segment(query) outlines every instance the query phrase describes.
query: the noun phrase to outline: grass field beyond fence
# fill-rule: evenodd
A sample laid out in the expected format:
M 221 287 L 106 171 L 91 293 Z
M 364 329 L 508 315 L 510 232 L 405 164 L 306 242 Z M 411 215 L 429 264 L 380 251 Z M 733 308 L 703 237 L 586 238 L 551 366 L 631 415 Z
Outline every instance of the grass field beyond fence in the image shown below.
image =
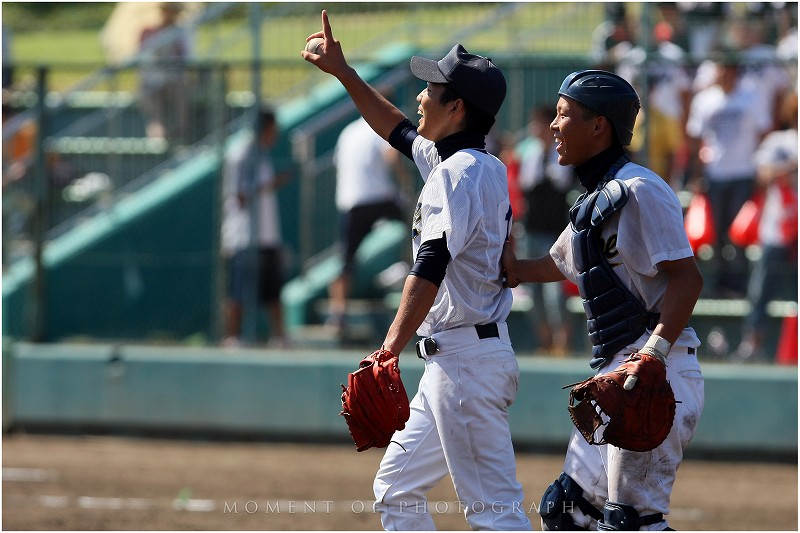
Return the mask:
M 270 61 L 297 61 L 306 36 L 320 28 L 320 12 L 323 6 L 328 10 L 336 36 L 342 43 L 349 58 L 355 61 L 369 58 L 373 52 L 389 42 L 412 43 L 420 49 L 437 48 L 461 41 L 468 49 L 490 54 L 520 54 L 574 55 L 590 52 L 592 31 L 604 20 L 602 3 L 470 3 L 467 10 L 462 3 L 411 3 L 329 4 L 303 3 L 263 4 L 262 11 L 260 59 Z M 73 86 L 89 73 L 107 63 L 100 36 L 104 23 L 113 10 L 114 3 L 92 3 L 46 4 L 46 8 L 24 3 L 3 3 L 3 26 L 10 36 L 10 60 L 21 65 L 47 65 L 55 69 L 50 81 L 52 90 L 61 91 Z M 254 11 L 245 4 L 229 11 L 227 15 L 201 26 L 195 35 L 195 59 L 238 62 L 251 60 L 254 55 L 249 14 Z M 32 83 L 32 76 L 22 68 L 15 82 L 22 84 Z M 501 7 L 508 14 L 496 20 L 490 17 Z M 631 4 L 631 12 L 636 13 L 638 4 Z

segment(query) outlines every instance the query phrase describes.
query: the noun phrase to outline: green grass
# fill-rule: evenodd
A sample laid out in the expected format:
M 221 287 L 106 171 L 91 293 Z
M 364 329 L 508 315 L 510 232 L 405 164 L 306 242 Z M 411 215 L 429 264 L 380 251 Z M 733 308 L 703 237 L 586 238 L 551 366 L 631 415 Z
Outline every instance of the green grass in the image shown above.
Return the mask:
M 498 4 L 482 3 L 431 3 L 334 4 L 327 5 L 335 37 L 339 38 L 351 62 L 369 59 L 375 51 L 388 42 L 412 43 L 420 49 L 446 47 L 459 39 L 469 50 L 489 54 L 580 54 L 589 51 L 591 33 L 603 17 L 602 3 L 540 2 L 517 4 L 514 15 L 479 31 L 473 30 L 494 11 Z M 105 64 L 106 58 L 100 42 L 101 18 L 93 12 L 94 26 L 62 30 L 51 29 L 47 21 L 58 20 L 58 14 L 48 10 L 44 30 L 36 29 L 24 15 L 27 11 L 14 3 L 4 3 L 4 24 L 13 30 L 12 58 L 19 63 L 51 65 L 50 87 L 60 91 L 72 86 L 89 73 Z M 289 88 L 310 73 L 298 56 L 307 35 L 319 29 L 321 4 L 299 3 L 295 4 L 263 4 L 263 13 L 270 14 L 275 10 L 290 11 L 279 16 L 265 18 L 261 34 L 261 52 L 264 63 L 272 69 L 272 75 L 266 77 L 266 89 L 275 84 Z M 223 61 L 248 62 L 253 54 L 246 7 L 238 9 L 235 14 L 201 28 L 196 37 L 196 47 L 200 57 Z M 68 9 L 69 18 L 79 18 L 86 10 L 109 11 L 109 4 L 71 3 Z M 22 68 L 18 75 L 29 84 L 33 78 Z M 126 85 L 135 80 L 135 76 L 128 76 L 122 80 Z M 249 80 L 236 83 L 248 87 Z

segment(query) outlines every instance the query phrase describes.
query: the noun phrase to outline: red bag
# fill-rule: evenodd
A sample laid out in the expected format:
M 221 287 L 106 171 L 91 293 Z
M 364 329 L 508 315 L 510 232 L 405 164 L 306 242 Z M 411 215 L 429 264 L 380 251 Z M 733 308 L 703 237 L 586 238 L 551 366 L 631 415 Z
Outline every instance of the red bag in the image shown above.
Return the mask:
M 705 245 L 713 245 L 716 240 L 716 236 L 710 204 L 705 194 L 699 193 L 693 196 L 687 209 L 684 220 L 685 228 L 692 250 L 696 253 L 699 248 Z
M 798 197 L 797 192 L 787 184 L 783 183 L 778 184 L 781 195 L 781 200 L 783 212 L 782 234 L 785 244 L 791 244 L 797 240 L 798 234 Z
M 743 247 L 758 244 L 759 240 L 759 227 L 764 200 L 762 193 L 755 193 L 751 199 L 745 202 L 729 227 L 728 236 L 731 242 L 736 246 Z
M 507 170 L 507 177 L 509 193 L 509 197 L 512 209 L 513 221 L 519 221 L 523 220 L 526 213 L 527 208 L 524 195 L 519 185 L 519 174 L 520 164 L 516 157 L 511 157 L 505 162 Z

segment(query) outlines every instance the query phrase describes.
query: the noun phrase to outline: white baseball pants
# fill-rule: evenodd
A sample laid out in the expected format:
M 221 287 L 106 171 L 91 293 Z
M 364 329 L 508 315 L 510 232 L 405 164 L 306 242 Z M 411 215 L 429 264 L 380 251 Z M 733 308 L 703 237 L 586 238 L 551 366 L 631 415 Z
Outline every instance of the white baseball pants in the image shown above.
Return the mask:
M 435 530 L 431 513 L 438 511 L 434 504 L 428 505 L 426 493 L 449 473 L 459 501 L 449 503 L 460 506 L 472 530 L 531 530 L 531 525 L 523 506 L 523 490 L 516 477 L 516 465 L 509 427 L 507 409 L 515 399 L 519 380 L 519 368 L 509 338 L 506 324 L 498 324 L 500 338 L 479 339 L 473 327 L 458 328 L 433 335 L 440 350 L 428 358 L 418 391 L 411 403 L 411 414 L 405 428 L 395 434 L 384 456 L 374 482 L 375 508 L 380 511 L 383 527 L 388 530 Z

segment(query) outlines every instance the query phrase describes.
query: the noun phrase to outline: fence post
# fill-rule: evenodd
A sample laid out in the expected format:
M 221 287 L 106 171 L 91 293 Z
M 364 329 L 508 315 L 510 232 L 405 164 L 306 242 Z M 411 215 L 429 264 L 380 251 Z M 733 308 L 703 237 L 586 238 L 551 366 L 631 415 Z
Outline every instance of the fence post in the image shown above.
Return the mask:
M 34 274 L 32 286 L 32 302 L 27 319 L 28 327 L 28 339 L 34 342 L 43 342 L 46 337 L 47 288 L 46 271 L 43 262 L 43 254 L 49 218 L 49 206 L 50 186 L 44 146 L 47 126 L 46 115 L 47 75 L 47 68 L 42 66 L 36 69 L 36 83 L 37 101 L 35 109 L 37 128 L 34 150 L 35 215 L 33 220 Z
M 260 311 L 258 297 L 258 262 L 260 206 L 257 189 L 254 189 L 248 201 L 248 207 L 250 219 L 250 234 L 249 245 L 245 252 L 248 276 L 245 281 L 246 290 L 242 304 L 242 318 L 240 335 L 243 342 L 251 344 L 258 340 L 258 319 Z M 249 17 L 251 24 L 251 90 L 254 96 L 250 125 L 253 137 L 249 152 L 247 156 L 253 185 L 258 183 L 260 122 L 259 116 L 263 106 L 262 89 L 261 33 L 262 19 L 261 5 L 257 2 L 249 4 Z
M 654 28 L 653 19 L 653 13 L 649 3 L 643 1 L 641 11 L 640 24 L 642 29 L 640 38 L 644 49 L 646 53 L 646 58 L 640 68 L 639 92 L 641 109 L 639 113 L 638 120 L 643 120 L 643 113 L 650 113 L 649 104 L 650 87 L 649 72 L 652 67 L 650 62 L 657 53 L 653 32 Z M 639 134 L 643 136 L 642 147 L 637 155 L 639 163 L 646 166 L 650 164 L 649 157 L 651 138 L 646 121 Z M 669 183 L 670 176 L 662 176 Z
M 227 69 L 225 65 L 220 65 L 213 69 L 212 79 L 216 80 L 214 87 L 216 94 L 212 111 L 213 117 L 214 144 L 218 161 L 218 170 L 215 182 L 214 197 L 212 204 L 214 211 L 212 215 L 214 235 L 212 239 L 213 244 L 214 270 L 214 287 L 212 293 L 212 304 L 211 323 L 212 339 L 216 344 L 224 339 L 225 331 L 225 316 L 227 276 L 226 267 L 226 261 L 223 255 L 221 238 L 223 218 L 224 187 L 225 151 L 227 132 L 225 127 L 226 119 L 226 111 Z
M 305 273 L 307 262 L 313 254 L 313 237 L 314 225 L 317 221 L 312 213 L 315 202 L 314 193 L 315 175 L 317 167 L 315 163 L 316 158 L 315 135 L 305 132 L 300 136 L 296 136 L 293 140 L 293 155 L 300 163 L 300 214 L 299 247 L 301 272 Z

